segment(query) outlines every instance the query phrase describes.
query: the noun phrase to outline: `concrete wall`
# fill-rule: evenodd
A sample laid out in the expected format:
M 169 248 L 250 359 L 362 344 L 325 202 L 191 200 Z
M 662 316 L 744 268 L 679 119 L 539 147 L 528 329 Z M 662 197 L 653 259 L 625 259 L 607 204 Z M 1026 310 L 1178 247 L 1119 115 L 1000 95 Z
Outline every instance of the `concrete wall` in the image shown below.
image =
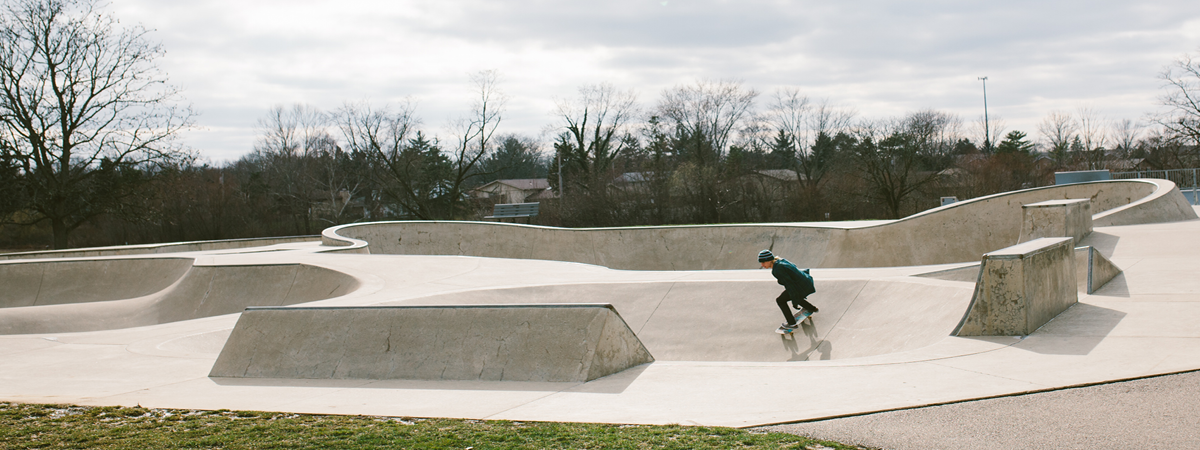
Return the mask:
M 527 305 L 321 308 L 250 308 L 243 313 L 208 376 L 247 378 L 468 380 L 505 381 L 585 382 L 654 360 L 611 305 L 587 305 Z
M 43 251 L 32 252 L 0 253 L 0 260 L 91 257 L 108 256 L 123 256 L 157 254 L 183 252 L 249 248 L 287 243 L 306 242 L 315 242 L 320 240 L 320 236 L 297 236 L 293 237 L 259 238 L 184 242 L 155 244 L 132 245 Z
M 160 287 L 161 267 L 126 265 L 124 270 L 111 273 L 113 282 L 99 282 L 103 277 L 99 270 L 105 264 L 163 263 L 163 259 L 89 260 L 95 272 L 75 271 L 73 276 L 63 277 L 67 287 L 75 286 L 81 289 L 55 289 L 51 292 L 43 288 L 36 307 L 19 298 L 12 303 L 29 305 L 0 309 L 0 334 L 23 334 L 89 331 L 136 327 L 240 312 L 248 306 L 273 306 L 299 304 L 345 295 L 360 287 L 358 280 L 343 273 L 319 267 L 301 264 L 213 266 L 191 266 L 190 260 L 184 259 L 190 268 L 172 284 Z M 77 266 L 76 262 L 45 262 L 45 272 L 62 272 L 66 270 L 55 266 Z M 132 295 L 158 287 L 159 291 L 139 296 Z M 75 294 L 86 290 L 91 299 Z
M 1073 243 L 1077 244 L 1093 230 L 1092 216 L 1089 199 L 1066 199 L 1064 200 L 1052 200 L 1023 205 L 1023 222 L 1019 242 L 1024 242 L 1043 237 L 1073 237 Z
M 123 299 L 144 296 L 163 290 L 174 283 L 192 267 L 192 258 L 132 258 L 128 259 L 106 259 L 71 261 L 47 261 L 0 263 L 0 308 L 36 306 L 93 302 Z
M 1077 302 L 1076 259 L 1071 237 L 1041 238 L 984 255 L 981 270 L 971 305 L 954 334 L 964 336 L 1028 335 Z
M 1125 205 L 1110 209 L 1099 209 L 1094 207 L 1093 211 L 1101 211 L 1094 215 L 1093 220 L 1094 226 L 1114 226 L 1169 222 L 1198 219 L 1197 213 L 1172 181 L 1154 179 L 1153 180 L 1131 180 L 1135 181 L 1151 181 L 1159 185 L 1158 189 L 1145 197 Z
M 323 234 L 323 243 L 348 252 L 366 247 L 374 254 L 460 255 L 569 261 L 633 270 L 700 270 L 756 268 L 756 253 L 765 247 L 803 267 L 885 267 L 977 261 L 983 253 L 1013 245 L 1019 240 L 1022 223 L 1022 205 L 1057 199 L 1090 199 L 1093 211 L 1110 210 L 1146 197 L 1170 182 L 1163 180 L 1118 180 L 1031 189 L 962 201 L 881 225 L 861 227 L 771 224 L 569 229 L 501 223 L 424 221 L 354 224 L 327 229 Z

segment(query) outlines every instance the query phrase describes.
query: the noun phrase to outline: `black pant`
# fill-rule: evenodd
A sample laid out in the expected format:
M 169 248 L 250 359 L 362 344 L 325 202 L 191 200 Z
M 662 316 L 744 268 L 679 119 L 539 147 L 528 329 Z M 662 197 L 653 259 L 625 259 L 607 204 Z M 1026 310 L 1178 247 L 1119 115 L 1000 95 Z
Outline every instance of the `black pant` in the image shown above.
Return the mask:
M 777 297 L 777 303 L 786 319 L 786 323 L 790 325 L 795 325 L 795 318 L 788 304 L 792 300 L 786 290 Z M 802 308 L 814 313 L 818 311 L 816 307 L 803 298 L 796 301 Z

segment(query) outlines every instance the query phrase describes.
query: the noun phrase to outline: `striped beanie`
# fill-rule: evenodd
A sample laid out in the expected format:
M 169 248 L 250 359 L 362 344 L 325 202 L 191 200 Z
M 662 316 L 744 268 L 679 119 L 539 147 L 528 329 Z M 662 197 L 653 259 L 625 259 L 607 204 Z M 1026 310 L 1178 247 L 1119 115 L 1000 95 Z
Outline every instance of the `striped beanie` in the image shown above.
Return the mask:
M 758 255 L 758 260 L 760 263 L 772 260 L 774 259 L 774 256 L 770 250 L 762 250 Z

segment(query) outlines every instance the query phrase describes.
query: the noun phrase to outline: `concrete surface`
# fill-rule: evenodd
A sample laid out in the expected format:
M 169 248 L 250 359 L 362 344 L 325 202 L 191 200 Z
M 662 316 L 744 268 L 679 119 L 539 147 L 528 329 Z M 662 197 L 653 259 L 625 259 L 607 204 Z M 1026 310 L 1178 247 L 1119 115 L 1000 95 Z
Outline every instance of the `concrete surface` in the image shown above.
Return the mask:
M 194 260 L 193 266 L 233 271 L 211 288 L 216 297 L 197 291 L 183 298 L 218 315 L 122 328 L 0 335 L 0 398 L 7 401 L 186 408 L 490 419 L 751 426 L 846 416 L 1025 393 L 1200 369 L 1200 246 L 1200 219 L 1096 228 L 1079 244 L 1096 248 L 1124 271 L 1027 337 L 955 337 L 936 329 L 963 315 L 975 283 L 956 280 L 978 269 L 979 255 L 1014 243 L 1020 230 L 1020 204 L 1051 199 L 1035 195 L 995 196 L 981 202 L 1008 205 L 987 214 L 955 212 L 950 206 L 923 214 L 913 234 L 892 234 L 915 253 L 935 252 L 950 230 L 1008 224 L 997 232 L 1006 244 L 940 265 L 813 269 L 819 290 L 812 298 L 823 310 L 813 318 L 813 332 L 791 341 L 772 332 L 782 318 L 771 314 L 779 288 L 766 270 L 672 270 L 665 257 L 653 261 L 658 270 L 629 271 L 564 261 L 459 256 L 354 254 L 369 247 L 357 244 L 335 249 L 309 242 L 251 249 L 189 252 L 170 255 Z M 567 294 L 552 301 L 613 303 L 657 361 L 587 382 L 445 381 L 361 379 L 223 378 L 208 376 L 241 315 L 201 305 L 239 293 L 273 292 L 276 300 L 296 298 L 307 307 L 344 307 L 463 303 L 532 303 Z M 758 250 L 772 246 L 785 258 L 804 257 L 804 242 L 784 242 L 782 231 L 738 236 L 739 227 L 685 227 L 694 239 L 663 254 L 702 255 L 731 265 L 743 257 L 751 267 Z M 1054 191 L 1059 198 L 1091 198 L 1099 216 L 1117 208 L 1103 202 L 1128 197 L 1126 217 L 1180 219 L 1158 184 L 1138 182 L 1120 196 L 1107 184 L 1089 194 Z M 638 259 L 621 253 L 622 242 L 648 245 L 625 252 L 651 259 L 663 248 L 653 237 L 628 240 L 593 239 L 592 254 L 626 260 Z M 98 314 L 133 298 L 54 305 L 0 308 L 0 312 L 26 309 L 49 324 L 73 321 L 58 308 L 88 305 Z M 285 276 L 254 274 L 254 267 L 311 267 L 354 279 L 355 288 L 337 291 L 332 283 L 296 270 L 289 285 Z M 832 229 L 832 234 L 896 227 L 898 222 Z M 651 229 L 635 231 L 670 237 L 676 231 Z M 473 238 L 462 246 L 502 244 Z M 956 274 L 945 279 L 916 276 L 930 273 Z M 896 244 L 875 251 L 907 252 Z M 814 228 L 793 224 L 762 229 Z
M 966 282 L 974 284 L 977 283 L 980 272 L 981 263 L 976 263 L 960 267 L 956 267 L 913 275 L 912 276 L 938 279 L 950 281 L 957 281 Z
M 1078 297 L 1073 239 L 1069 237 L 1041 238 L 985 254 L 980 273 L 968 311 L 954 332 L 955 336 L 1024 336 L 1030 334 L 1076 303 Z
M 1018 242 L 1026 242 L 1037 238 L 1048 237 L 1073 237 L 1073 243 L 1077 243 L 1092 232 L 1093 226 L 1090 199 L 1067 199 L 1065 200 L 1053 200 L 1023 205 L 1023 222 Z
M 764 271 L 767 279 L 710 281 L 676 280 L 665 282 L 563 284 L 502 289 L 485 292 L 469 291 L 387 303 L 382 305 L 443 305 L 574 301 L 586 303 L 608 302 L 614 305 L 657 361 L 744 361 L 775 362 L 843 359 L 913 350 L 936 343 L 951 333 L 961 318 L 972 292 L 970 285 L 907 277 L 872 279 L 816 279 L 817 292 L 808 298 L 821 311 L 802 323 L 800 329 L 788 337 L 762 331 L 776 327 L 785 320 L 773 300 L 783 289 Z M 871 339 L 878 334 L 889 334 L 889 339 Z
M 586 382 L 653 361 L 649 353 L 611 305 L 563 304 L 470 306 L 415 306 L 336 308 L 248 308 L 241 316 L 210 372 L 209 377 L 324 379 L 407 380 L 466 380 L 547 382 Z

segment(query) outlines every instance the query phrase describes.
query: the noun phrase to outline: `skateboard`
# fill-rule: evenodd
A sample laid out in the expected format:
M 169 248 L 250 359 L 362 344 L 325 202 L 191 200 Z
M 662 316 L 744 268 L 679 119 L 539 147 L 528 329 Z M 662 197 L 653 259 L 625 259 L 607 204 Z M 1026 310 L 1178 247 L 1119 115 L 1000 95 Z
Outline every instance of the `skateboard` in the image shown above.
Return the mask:
M 777 333 L 785 335 L 793 333 L 799 326 L 800 322 L 809 318 L 813 313 L 806 310 L 802 310 L 797 312 L 794 316 L 794 318 L 798 326 L 794 328 L 789 328 L 784 326 L 780 326 L 776 331 Z

